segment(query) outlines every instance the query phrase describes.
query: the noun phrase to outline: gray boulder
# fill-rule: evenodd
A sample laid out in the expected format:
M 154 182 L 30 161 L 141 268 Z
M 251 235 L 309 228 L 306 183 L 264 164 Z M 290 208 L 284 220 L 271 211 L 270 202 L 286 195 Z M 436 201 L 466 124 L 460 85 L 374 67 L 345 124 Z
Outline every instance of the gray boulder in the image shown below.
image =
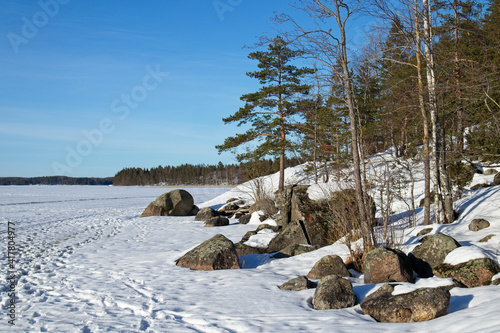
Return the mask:
M 373 284 L 387 282 L 413 282 L 413 272 L 410 260 L 402 251 L 383 247 L 378 247 L 367 254 L 365 259 L 364 278 L 365 284 Z
M 270 252 L 280 251 L 285 248 L 296 245 L 303 244 L 308 244 L 308 239 L 305 237 L 304 232 L 299 221 L 295 221 L 290 223 L 285 227 L 282 230 L 270 243 L 268 248 Z
M 430 320 L 447 314 L 451 296 L 448 290 L 440 288 L 422 288 L 406 294 L 392 295 L 394 288 L 392 285 L 385 284 L 374 293 L 365 298 L 360 304 L 361 308 L 365 314 L 369 315 L 379 322 L 400 323 L 420 322 Z
M 195 220 L 198 221 L 206 221 L 211 218 L 215 217 L 219 215 L 213 208 L 209 207 L 203 207 L 196 215 Z
M 443 264 L 436 267 L 435 270 L 435 275 L 444 278 L 452 278 L 462 284 L 469 288 L 477 287 L 490 284 L 493 277 L 500 272 L 500 269 L 496 262 L 489 258 L 481 258 L 467 261 L 467 262 L 456 265 Z
M 314 295 L 312 303 L 314 309 L 318 310 L 339 309 L 355 306 L 357 298 L 353 291 L 352 285 L 350 281 L 336 275 L 330 275 L 322 278 L 319 282 Z
M 316 283 L 313 282 L 309 280 L 305 276 L 301 276 L 290 280 L 278 287 L 283 290 L 288 290 L 297 291 L 309 289 L 316 288 Z
M 273 231 L 274 232 L 278 232 L 282 229 L 281 228 L 280 226 L 276 226 L 267 224 L 260 224 L 255 231 L 258 233 L 260 231 L 264 229 L 268 229 Z
M 250 222 L 251 216 L 250 214 L 244 214 L 246 215 L 242 215 L 239 219 L 239 223 L 242 224 L 248 224 Z
M 434 268 L 443 263 L 448 254 L 457 248 L 461 246 L 456 240 L 451 237 L 441 233 L 438 234 L 427 236 L 421 239 L 421 244 L 414 248 L 414 250 L 410 253 L 409 257 L 411 261 L 413 269 L 422 278 L 432 277 L 434 274 Z
M 188 252 L 176 261 L 177 266 L 186 267 L 195 270 L 211 270 L 234 269 L 239 269 L 239 259 L 233 242 L 222 235 L 218 234 Z
M 351 275 L 347 269 L 343 261 L 339 256 L 335 255 L 327 255 L 322 258 L 317 262 L 315 264 L 312 268 L 307 275 L 308 278 L 315 279 L 320 279 L 326 276 L 334 274 L 343 277 L 350 277 Z
M 477 190 L 483 188 L 489 187 L 492 185 L 488 183 L 480 183 L 475 185 L 470 188 L 472 190 Z
M 193 198 L 190 193 L 186 191 L 181 189 L 177 189 L 161 195 L 154 201 L 149 204 L 140 217 L 159 216 L 191 216 L 193 213 L 195 208 Z
M 207 227 L 216 227 L 225 226 L 229 225 L 229 220 L 225 217 L 220 216 L 216 216 L 211 218 L 206 221 L 204 226 Z
M 499 172 L 495 169 L 488 169 L 484 171 L 484 175 L 494 175 L 498 173 Z
M 494 186 L 499 185 L 500 185 L 500 172 L 498 173 L 494 176 L 493 183 Z
M 473 219 L 469 225 L 469 230 L 474 231 L 478 231 L 489 227 L 490 225 L 489 221 L 488 221 L 484 219 Z
M 417 233 L 418 238 L 419 237 L 424 236 L 428 234 L 433 231 L 433 228 L 425 228 L 423 229 Z

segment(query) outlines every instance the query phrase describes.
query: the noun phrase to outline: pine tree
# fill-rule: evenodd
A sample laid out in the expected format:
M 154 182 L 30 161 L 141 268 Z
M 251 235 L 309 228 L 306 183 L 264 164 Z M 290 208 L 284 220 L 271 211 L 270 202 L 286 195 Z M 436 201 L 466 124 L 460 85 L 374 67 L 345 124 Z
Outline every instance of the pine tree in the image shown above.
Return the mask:
M 260 70 L 247 73 L 249 77 L 257 79 L 262 86 L 257 92 L 243 95 L 240 99 L 245 102 L 245 106 L 241 108 L 233 115 L 223 119 L 224 123 L 238 122 L 238 126 L 249 123 L 252 127 L 245 132 L 225 139 L 224 144 L 216 146 L 220 153 L 229 150 L 233 150 L 237 147 L 255 140 L 259 141 L 259 145 L 254 150 L 238 154 L 237 158 L 240 162 L 257 156 L 262 157 L 267 155 L 274 156 L 279 156 L 280 160 L 279 171 L 280 171 L 279 190 L 284 190 L 284 175 L 286 151 L 291 147 L 288 135 L 294 127 L 294 119 L 300 114 L 297 105 L 299 100 L 308 94 L 310 86 L 300 83 L 305 75 L 314 73 L 312 69 L 306 68 L 299 68 L 289 63 L 303 54 L 302 52 L 290 49 L 282 38 L 278 36 L 269 45 L 267 51 L 259 51 L 250 53 L 248 58 L 259 61 L 258 66 Z

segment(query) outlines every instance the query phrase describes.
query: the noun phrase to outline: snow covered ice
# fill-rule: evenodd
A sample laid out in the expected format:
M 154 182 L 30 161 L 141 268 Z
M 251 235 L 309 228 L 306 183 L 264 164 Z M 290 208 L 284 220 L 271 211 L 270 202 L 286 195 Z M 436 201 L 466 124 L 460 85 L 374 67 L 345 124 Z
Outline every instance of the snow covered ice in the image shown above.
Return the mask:
M 192 217 L 160 217 L 138 218 L 145 207 L 159 195 L 173 189 L 162 187 L 40 186 L 0 187 L 1 236 L 6 239 L 8 220 L 16 223 L 16 245 L 18 249 L 16 268 L 18 276 L 15 326 L 9 325 L 5 307 L 9 302 L 7 281 L 0 284 L 3 316 L 0 320 L 0 332 L 308 332 L 497 332 L 500 325 L 500 285 L 467 289 L 453 288 L 448 315 L 426 322 L 407 324 L 379 324 L 363 313 L 358 305 L 349 309 L 317 311 L 311 305 L 314 289 L 296 292 L 280 290 L 278 286 L 295 277 L 307 274 L 317 260 L 328 254 L 336 254 L 346 259 L 348 252 L 343 244 L 334 244 L 309 253 L 283 259 L 271 259 L 269 255 L 240 257 L 246 268 L 239 270 L 195 271 L 175 266 L 175 260 L 194 247 L 219 232 L 237 243 L 248 230 L 255 230 L 256 225 L 240 225 L 233 219 L 228 227 L 206 228 Z M 433 233 L 443 232 L 457 239 L 464 247 L 446 259 L 451 262 L 483 255 L 498 261 L 500 242 L 500 186 L 478 190 L 454 204 L 461 214 L 458 221 L 450 225 L 431 225 Z M 229 197 L 242 196 L 236 188 L 187 188 L 200 207 L 224 204 Z M 449 285 L 450 279 L 418 279 L 415 285 L 398 286 L 399 294 L 420 287 Z M 363 275 L 350 278 L 359 301 L 381 285 L 363 285 Z M 419 243 L 416 234 L 425 227 L 421 225 L 405 230 L 402 249 L 407 252 Z M 480 217 L 489 219 L 491 227 L 476 233 L 467 229 L 470 220 Z M 290 179 L 297 183 L 304 176 L 299 169 L 289 169 Z M 2 275 L 6 275 L 6 245 L 1 245 Z M 497 235 L 484 243 L 478 241 L 489 234 Z M 273 187 L 275 175 L 268 178 L 267 186 Z M 259 244 L 265 240 L 254 238 Z

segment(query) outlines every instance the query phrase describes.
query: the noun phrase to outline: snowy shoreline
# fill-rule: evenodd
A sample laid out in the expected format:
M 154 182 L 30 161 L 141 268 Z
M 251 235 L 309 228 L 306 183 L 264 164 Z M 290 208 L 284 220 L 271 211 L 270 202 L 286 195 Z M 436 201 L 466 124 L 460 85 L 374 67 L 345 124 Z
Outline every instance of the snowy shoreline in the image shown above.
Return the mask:
M 255 229 L 256 225 L 242 225 L 232 218 L 228 227 L 206 228 L 192 217 L 162 217 L 138 218 L 147 204 L 166 191 L 166 187 L 50 186 L 0 186 L 0 220 L 4 236 L 9 220 L 16 223 L 18 253 L 17 280 L 16 326 L 9 325 L 6 316 L 0 322 L 0 331 L 24 331 L 147 332 L 294 332 L 300 331 L 369 332 L 440 332 L 497 332 L 500 322 L 496 314 L 500 305 L 500 286 L 452 289 L 450 306 L 447 315 L 427 322 L 407 324 L 381 324 L 361 312 L 359 305 L 347 309 L 319 311 L 312 309 L 311 303 L 314 289 L 295 292 L 279 290 L 278 286 L 292 278 L 307 274 L 317 260 L 327 254 L 337 254 L 345 260 L 348 252 L 344 244 L 334 244 L 315 251 L 284 259 L 271 259 L 267 256 L 244 256 L 246 269 L 209 272 L 191 270 L 175 266 L 175 260 L 192 248 L 219 232 L 237 243 L 246 232 Z M 454 224 L 422 226 L 422 214 L 417 214 L 417 227 L 404 230 L 402 249 L 407 252 L 418 244 L 417 232 L 425 228 L 433 228 L 432 233 L 442 232 L 455 238 L 467 248 L 480 249 L 498 262 L 500 250 L 500 186 L 476 190 L 454 204 L 461 216 Z M 243 194 L 242 188 L 193 187 L 189 189 L 199 207 L 224 203 L 229 198 Z M 381 285 L 364 285 L 362 275 L 350 278 L 359 301 Z M 399 292 L 421 286 L 436 286 L 448 283 L 447 279 L 433 278 L 402 286 Z M 492 227 L 476 232 L 468 230 L 468 221 L 478 217 L 488 218 Z M 0 295 L 4 311 L 9 301 L 8 286 L 4 281 Z M 304 174 L 297 169 L 288 171 L 291 181 L 304 180 Z M 1 260 L 5 263 L 7 247 L 2 245 Z M 478 241 L 490 233 L 495 235 L 486 243 Z M 271 189 L 275 183 L 271 175 L 266 181 Z M 485 177 L 478 175 L 474 182 L 483 182 Z M 6 267 L 2 264 L 0 274 L 6 274 Z

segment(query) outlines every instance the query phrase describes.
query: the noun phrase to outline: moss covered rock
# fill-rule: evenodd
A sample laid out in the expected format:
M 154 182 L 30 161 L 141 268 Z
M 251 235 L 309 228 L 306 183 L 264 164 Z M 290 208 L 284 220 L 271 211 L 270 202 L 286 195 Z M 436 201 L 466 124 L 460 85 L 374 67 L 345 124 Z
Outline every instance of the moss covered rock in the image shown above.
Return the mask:
M 418 322 L 427 321 L 445 315 L 449 307 L 451 295 L 447 290 L 440 288 L 426 288 L 418 289 L 409 293 L 396 295 L 391 295 L 394 290 L 394 286 L 386 284 L 374 293 L 365 298 L 360 305 L 364 313 L 369 315 L 379 322 L 402 323 Z
M 493 276 L 500 272 L 500 268 L 496 263 L 496 262 L 489 258 L 481 258 L 467 261 L 467 262 L 456 265 L 444 264 L 440 265 L 435 268 L 435 275 L 439 277 L 448 278 L 452 278 L 456 280 L 469 288 L 482 286 L 490 284 Z
M 225 237 L 224 235 L 218 234 L 188 252 L 176 261 L 177 266 L 186 267 L 195 270 L 210 270 L 233 269 L 239 269 L 239 259 L 233 242 Z

